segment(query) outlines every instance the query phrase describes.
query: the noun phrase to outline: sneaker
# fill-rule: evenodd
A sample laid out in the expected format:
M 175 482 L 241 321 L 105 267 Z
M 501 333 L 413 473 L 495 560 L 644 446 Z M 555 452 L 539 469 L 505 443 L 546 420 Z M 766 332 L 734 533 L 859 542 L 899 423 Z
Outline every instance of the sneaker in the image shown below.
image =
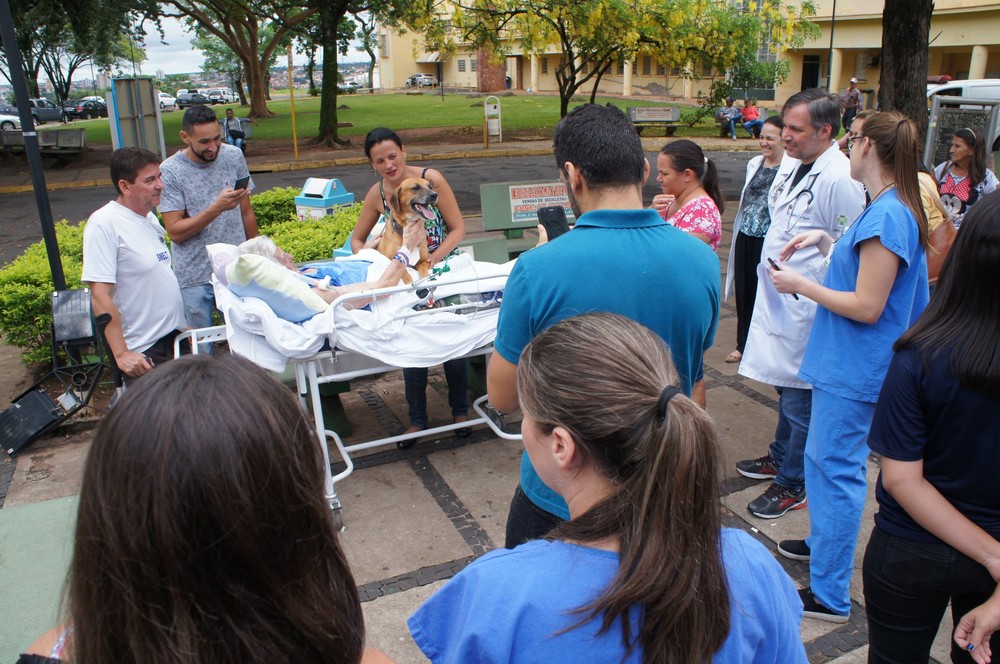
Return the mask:
M 817 601 L 809 588 L 803 588 L 798 591 L 800 599 L 803 605 L 803 616 L 806 617 L 841 624 L 849 621 L 849 615 L 843 615 L 835 613 Z
M 783 556 L 790 559 L 808 562 L 810 559 L 811 550 L 804 540 L 781 540 L 777 547 L 778 552 Z
M 766 455 L 756 459 L 744 460 L 737 462 L 736 467 L 739 474 L 752 479 L 772 479 L 777 476 L 780 468 L 770 455 Z
M 770 519 L 781 517 L 788 511 L 801 509 L 807 504 L 805 487 L 795 490 L 786 487 L 777 483 L 772 483 L 762 495 L 748 504 L 747 509 L 754 515 L 761 518 Z

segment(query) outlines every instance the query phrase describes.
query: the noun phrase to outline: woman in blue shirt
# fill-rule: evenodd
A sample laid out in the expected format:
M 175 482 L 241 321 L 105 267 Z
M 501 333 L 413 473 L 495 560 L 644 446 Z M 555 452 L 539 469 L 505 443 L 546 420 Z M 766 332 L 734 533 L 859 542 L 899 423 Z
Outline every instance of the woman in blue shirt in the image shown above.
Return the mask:
M 616 314 L 595 313 L 564 320 L 535 337 L 520 355 L 517 378 L 525 450 L 542 480 L 567 502 L 571 518 L 551 533 L 550 538 L 488 553 L 471 564 L 429 599 L 408 621 L 415 642 L 433 662 L 629 662 L 802 663 L 807 660 L 799 634 L 801 613 L 791 581 L 768 550 L 744 532 L 722 528 L 717 486 L 722 456 L 714 425 L 706 413 L 678 390 L 679 378 L 665 343 L 646 327 Z
M 994 594 L 1000 575 L 1000 483 L 996 482 L 1000 460 L 1000 282 L 995 278 L 1000 261 L 1000 194 L 990 194 L 970 210 L 942 271 L 938 291 L 922 318 L 899 339 L 876 409 L 869 439 L 871 448 L 883 457 L 875 495 L 879 506 L 863 565 L 865 603 L 869 627 L 869 662 L 926 662 L 949 602 L 956 619 Z M 1000 649 L 1000 637 L 980 639 L 973 653 Z M 972 661 L 961 649 L 976 638 L 953 645 L 953 661 Z
M 795 236 L 780 254 L 785 261 L 798 249 L 816 244 L 825 258 L 809 268 L 827 273 L 822 285 L 786 268 L 768 270 L 777 291 L 807 297 L 819 305 L 798 377 L 814 386 L 811 419 L 805 450 L 805 479 L 809 494 L 810 536 L 805 540 L 780 541 L 778 551 L 787 557 L 810 561 L 810 587 L 799 591 L 807 617 L 846 623 L 850 612 L 850 581 L 866 491 L 867 437 L 876 401 L 891 358 L 893 342 L 916 321 L 929 300 L 925 250 L 928 243 L 927 220 L 922 206 L 917 175 L 919 168 L 919 133 L 915 124 L 896 112 L 882 112 L 865 120 L 860 136 L 849 141 L 852 178 L 863 183 L 873 201 L 836 243 L 823 231 L 811 231 Z

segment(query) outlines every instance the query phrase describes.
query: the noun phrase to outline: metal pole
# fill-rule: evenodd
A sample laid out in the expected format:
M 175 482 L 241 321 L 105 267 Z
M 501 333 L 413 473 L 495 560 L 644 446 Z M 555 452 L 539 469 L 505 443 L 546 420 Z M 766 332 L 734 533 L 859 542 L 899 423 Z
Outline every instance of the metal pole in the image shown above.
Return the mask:
M 831 14 L 830 39 L 828 58 L 828 92 L 834 93 L 832 77 L 832 64 L 834 45 L 835 17 L 836 11 L 836 0 L 833 0 Z
M 17 47 L 16 34 L 8 0 L 0 0 L 0 33 L 20 118 L 25 152 L 33 184 L 42 232 L 52 276 L 54 290 L 59 291 L 66 290 L 66 283 L 60 256 L 48 197 L 39 147 L 38 138 L 30 111 L 29 96 L 21 55 Z

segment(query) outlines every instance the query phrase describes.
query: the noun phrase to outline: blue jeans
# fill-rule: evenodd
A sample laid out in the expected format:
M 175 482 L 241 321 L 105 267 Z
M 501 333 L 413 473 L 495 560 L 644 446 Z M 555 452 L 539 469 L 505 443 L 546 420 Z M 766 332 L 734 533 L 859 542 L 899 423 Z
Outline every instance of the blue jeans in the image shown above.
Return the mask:
M 243 138 L 234 138 L 230 136 L 226 136 L 225 141 L 230 145 L 237 147 L 242 151 L 244 149 L 245 139 Z
M 996 584 L 985 567 L 942 542 L 920 542 L 889 535 L 876 526 L 872 531 L 865 553 L 863 567 L 864 593 L 869 635 L 869 662 L 876 664 L 890 663 L 906 664 L 927 662 L 944 613 L 950 602 L 955 623 L 970 610 L 987 600 Z M 970 656 L 952 643 L 952 662 L 973 662 Z M 1000 632 L 995 632 L 990 640 L 991 650 L 1000 653 Z
M 212 313 L 215 307 L 213 287 L 209 284 L 202 284 L 193 286 L 181 287 L 181 291 L 186 321 L 189 327 L 193 329 L 209 327 L 212 325 Z M 199 344 L 198 350 L 200 354 L 212 354 L 212 344 Z
M 756 136 L 756 132 L 760 131 L 764 124 L 764 120 L 759 119 L 755 120 L 749 121 L 741 123 L 743 127 L 752 137 Z
M 728 119 L 729 133 L 732 138 L 736 137 L 736 119 Z
M 422 427 L 427 427 L 426 390 L 428 379 L 428 368 L 405 368 L 403 371 L 405 394 L 408 405 L 409 422 L 411 426 Z M 448 385 L 448 401 L 451 408 L 453 417 L 468 415 L 468 377 L 466 360 L 462 358 L 446 361 L 443 365 Z
M 782 486 L 796 491 L 802 488 L 804 481 L 804 454 L 807 436 L 810 426 L 812 399 L 812 390 L 789 387 L 775 387 L 779 397 L 779 414 L 774 440 L 769 448 L 769 453 L 780 469 L 774 481 Z
M 532 502 L 524 492 L 519 484 L 510 505 L 505 534 L 505 542 L 504 547 L 510 549 L 528 541 L 542 538 L 563 521 L 557 516 L 550 513 Z
M 811 423 L 805 449 L 805 479 L 809 497 L 810 534 L 806 541 L 810 548 L 810 587 L 817 601 L 835 613 L 847 616 L 850 612 L 850 584 L 855 552 L 867 491 L 866 462 L 869 452 L 867 439 L 876 404 L 844 398 L 814 387 L 813 391 Z

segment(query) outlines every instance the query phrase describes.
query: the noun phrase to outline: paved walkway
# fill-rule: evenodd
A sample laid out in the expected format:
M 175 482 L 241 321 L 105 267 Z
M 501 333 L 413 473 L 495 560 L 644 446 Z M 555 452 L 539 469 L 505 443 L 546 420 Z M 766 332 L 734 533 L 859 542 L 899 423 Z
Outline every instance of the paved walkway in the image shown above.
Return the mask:
M 356 472 L 338 485 L 346 528 L 342 538 L 363 598 L 368 642 L 403 663 L 425 661 L 408 636 L 404 620 L 427 597 L 476 556 L 502 543 L 509 500 L 518 481 L 520 443 L 497 440 L 484 429 L 475 431 L 469 440 L 446 438 L 422 441 L 410 450 L 382 449 L 356 459 Z M 84 430 L 39 441 L 15 459 L 0 458 L 0 625 L 0 661 L 14 661 L 17 652 L 54 623 L 68 556 L 79 480 L 92 432 Z M 737 366 L 723 361 L 735 345 L 735 313 L 731 302 L 724 304 L 716 345 L 706 353 L 705 370 L 709 412 L 717 423 L 726 454 L 723 491 L 726 524 L 750 532 L 773 551 L 778 540 L 804 537 L 808 532 L 808 508 L 790 513 L 781 519 L 766 521 L 750 516 L 744 506 L 765 487 L 736 474 L 735 461 L 760 455 L 770 441 L 777 415 L 774 389 L 736 374 Z M 347 444 L 401 432 L 407 419 L 401 374 L 397 371 L 369 380 L 355 381 L 343 401 L 354 430 Z M 805 619 L 801 631 L 811 662 L 865 662 L 867 633 L 861 594 L 860 563 L 874 505 L 871 489 L 851 584 L 854 603 L 851 620 L 843 626 Z M 439 368 L 431 374 L 428 402 L 431 424 L 450 422 L 445 379 Z M 416 159 L 488 156 L 468 145 L 460 156 L 455 146 L 419 147 Z M 777 558 L 800 587 L 808 581 L 808 565 Z M 99 175 L 83 169 L 52 181 L 76 187 Z M 949 624 L 945 624 L 935 649 L 933 661 L 946 662 Z M 517 146 L 522 150 L 549 150 L 545 141 Z M 878 470 L 877 460 L 869 460 L 870 487 Z M 726 258 L 730 239 L 727 231 L 719 255 Z M 724 217 L 731 228 L 734 204 Z M 647 138 L 650 150 L 663 141 Z

